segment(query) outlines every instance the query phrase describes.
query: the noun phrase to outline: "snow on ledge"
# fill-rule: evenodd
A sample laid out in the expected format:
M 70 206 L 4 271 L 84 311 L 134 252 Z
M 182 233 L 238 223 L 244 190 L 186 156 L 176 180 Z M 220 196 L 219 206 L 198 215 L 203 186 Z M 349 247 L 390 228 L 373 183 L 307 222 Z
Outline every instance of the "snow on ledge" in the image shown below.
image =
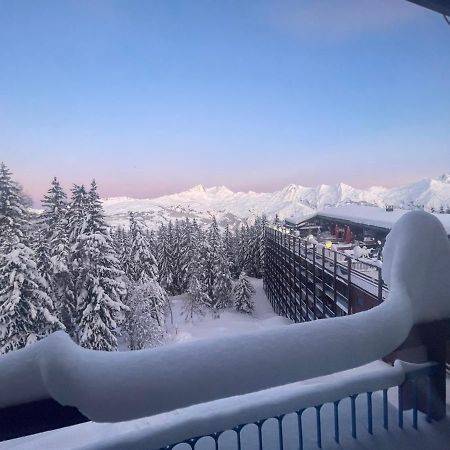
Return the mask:
M 233 429 L 237 425 L 253 422 L 326 403 L 337 401 L 355 394 L 380 391 L 401 384 L 404 380 L 408 367 L 404 362 L 396 361 L 394 367 L 381 361 L 376 361 L 367 365 L 339 373 L 312 379 L 305 382 L 298 382 L 236 397 L 231 397 L 189 407 L 179 410 L 169 418 L 158 422 L 157 428 L 151 424 L 141 430 L 107 437 L 90 444 L 81 446 L 82 450 L 107 450 L 152 448 L 157 449 L 179 442 L 194 436 L 207 436 L 219 430 Z
M 63 405 L 75 406 L 90 419 L 99 422 L 113 422 L 139 418 L 222 398 L 245 394 L 354 368 L 374 361 L 390 353 L 405 340 L 414 324 L 450 317 L 450 243 L 441 224 L 433 215 L 422 212 L 410 212 L 402 217 L 395 225 L 387 240 L 384 252 L 383 276 L 391 288 L 387 300 L 374 309 L 350 316 L 321 320 L 250 333 L 132 352 L 103 352 L 83 349 L 72 342 L 64 332 L 58 332 L 35 344 L 0 357 L 0 408 L 51 396 Z

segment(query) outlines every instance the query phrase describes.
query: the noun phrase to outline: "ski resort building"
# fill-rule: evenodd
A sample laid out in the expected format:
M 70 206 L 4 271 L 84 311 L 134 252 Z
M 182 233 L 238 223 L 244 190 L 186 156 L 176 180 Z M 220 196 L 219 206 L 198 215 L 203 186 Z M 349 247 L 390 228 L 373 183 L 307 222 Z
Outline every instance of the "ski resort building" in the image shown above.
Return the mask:
M 372 245 L 376 241 L 380 240 L 383 244 L 387 235 L 394 225 L 408 210 L 400 209 L 395 209 L 391 207 L 380 208 L 371 206 L 351 205 L 343 205 L 345 206 L 332 207 L 326 208 L 310 215 L 301 215 L 291 217 L 285 220 L 285 226 L 290 229 L 297 230 L 300 236 L 305 236 L 311 233 L 315 235 L 321 230 L 328 231 L 335 236 L 337 226 L 339 235 L 334 237 L 344 242 L 347 228 L 349 228 L 352 234 L 352 241 L 356 240 L 362 242 L 367 245 Z M 433 214 L 440 220 L 450 238 L 450 214 Z
M 404 210 L 351 205 L 328 208 L 313 214 L 289 218 L 283 225 L 268 226 L 266 232 L 266 263 L 264 284 L 267 294 L 278 312 L 296 322 L 346 315 L 366 310 L 382 303 L 388 293 L 388 288 L 382 277 L 382 249 L 388 234 L 397 221 L 409 211 Z M 435 214 L 442 224 L 448 236 L 450 236 L 450 214 Z M 429 239 L 424 230 L 423 240 Z M 418 243 L 411 242 L 411 248 Z

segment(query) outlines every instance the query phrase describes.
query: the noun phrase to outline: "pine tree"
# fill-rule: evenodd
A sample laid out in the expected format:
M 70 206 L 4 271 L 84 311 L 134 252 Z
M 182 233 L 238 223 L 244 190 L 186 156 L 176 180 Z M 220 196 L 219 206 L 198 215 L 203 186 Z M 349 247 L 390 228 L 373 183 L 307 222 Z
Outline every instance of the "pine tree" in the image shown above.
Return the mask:
M 234 288 L 235 303 L 235 307 L 237 311 L 245 313 L 252 313 L 254 309 L 254 302 L 252 299 L 252 297 L 255 292 L 255 290 L 251 284 L 245 272 L 242 272 L 237 283 Z
M 54 178 L 49 189 L 42 202 L 44 210 L 40 219 L 40 226 L 42 229 L 42 239 L 46 241 L 41 243 L 41 253 L 47 246 L 50 257 L 50 263 L 46 266 L 42 263 L 38 264 L 42 275 L 47 279 L 50 289 L 55 308 L 59 318 L 72 338 L 76 339 L 76 307 L 74 297 L 73 279 L 70 267 L 70 255 L 68 227 L 68 208 L 67 197 L 60 184 L 56 178 Z
M 189 280 L 191 274 L 190 268 L 196 252 L 196 240 L 194 235 L 195 231 L 194 225 L 186 218 L 181 227 L 180 247 L 179 251 L 178 260 L 180 275 L 180 293 L 186 292 L 188 288 Z
M 188 288 L 188 292 L 186 298 L 183 309 L 183 312 L 187 321 L 193 321 L 195 315 L 204 315 L 204 309 L 211 304 L 211 300 L 208 296 L 206 292 L 204 287 L 199 280 L 195 274 L 190 279 Z
M 162 224 L 159 229 L 158 236 L 158 251 L 157 255 L 159 279 L 159 282 L 166 291 L 172 293 L 174 275 L 172 266 L 173 262 L 172 244 L 172 227 L 170 222 L 167 227 Z
M 123 270 L 125 274 L 129 274 L 131 269 L 130 252 L 131 241 L 130 237 L 130 233 L 126 231 L 123 227 L 118 227 L 113 235 L 113 239 L 114 247 L 116 253 L 119 260 L 121 269 Z
M 254 251 L 255 239 L 248 224 L 241 227 L 240 241 L 239 241 L 241 256 L 240 254 L 241 266 L 241 272 L 243 270 L 249 273 L 254 273 Z
M 36 261 L 36 253 L 27 245 L 30 241 L 28 219 L 24 197 L 18 184 L 12 180 L 11 173 L 2 162 L 0 169 L 0 352 L 3 353 L 20 348 L 41 338 L 58 329 L 64 328 L 53 313 L 54 309 L 52 301 L 48 294 L 48 285 L 39 273 Z
M 12 180 L 11 173 L 3 162 L 0 165 L 0 247 L 8 242 L 15 241 L 25 242 L 25 232 L 27 225 L 28 214 L 23 199 L 23 195 L 20 187 L 16 182 Z
M 46 238 L 45 232 L 42 228 L 38 228 L 34 234 L 34 243 L 33 248 L 35 252 L 35 257 L 37 268 L 41 276 L 49 287 L 50 291 L 52 290 L 53 274 L 53 265 L 51 257 L 51 252 L 49 243 Z M 53 297 L 49 291 L 49 295 L 53 298 Z
M 261 277 L 264 275 L 265 269 L 265 236 L 266 228 L 268 224 L 267 217 L 264 215 L 262 215 L 260 223 L 260 228 L 258 234 L 258 241 L 259 253 L 258 251 L 259 261 L 260 272 L 259 276 Z
M 229 226 L 227 223 L 225 230 L 223 238 L 223 243 L 225 254 L 229 264 L 230 271 L 232 278 L 237 278 L 239 273 L 238 270 L 235 241 L 229 228 Z
M 178 295 L 183 293 L 183 252 L 185 251 L 183 239 L 183 234 L 181 225 L 179 220 L 176 220 L 175 225 L 173 228 L 172 239 L 171 251 L 172 257 L 171 265 L 172 275 L 172 285 L 171 294 Z
M 158 280 L 158 266 L 152 250 L 152 243 L 149 238 L 149 237 L 144 231 L 144 225 L 136 219 L 133 213 L 129 214 L 130 227 L 129 237 L 130 239 L 129 264 L 129 271 L 127 274 L 129 278 L 133 281 L 144 283 L 151 279 Z
M 79 235 L 84 232 L 84 228 L 87 222 L 88 208 L 88 195 L 84 186 L 74 185 L 71 191 L 72 195 L 67 214 L 67 228 L 68 240 L 70 247 L 73 247 L 77 241 Z
M 212 221 L 207 231 L 206 239 L 199 243 L 200 251 L 200 257 L 201 269 L 198 271 L 199 281 L 204 284 L 208 296 L 211 300 L 211 307 L 214 307 L 216 303 L 214 296 L 214 292 L 215 276 L 217 272 L 216 266 L 221 245 L 221 238 L 218 226 L 215 217 L 213 216 Z
M 117 346 L 118 322 L 124 319 L 124 312 L 128 309 L 122 302 L 125 292 L 125 287 L 122 279 L 124 274 L 120 269 L 119 262 L 114 251 L 110 234 L 104 218 L 103 209 L 94 180 L 87 196 L 86 208 L 87 214 L 74 248 L 75 253 L 79 255 L 75 288 L 78 314 L 78 337 L 80 345 L 87 348 L 98 350 L 115 350 Z
M 213 298 L 213 305 L 215 310 L 224 309 L 231 306 L 232 302 L 232 284 L 228 261 L 223 251 L 218 251 L 216 257 L 214 269 Z
M 53 313 L 54 308 L 51 299 L 47 293 L 47 286 L 37 269 L 34 252 L 24 244 L 19 242 L 15 242 L 5 246 L 0 258 L 0 353 L 5 353 L 9 351 L 21 348 L 42 338 L 54 331 L 64 328 Z
M 137 283 L 133 283 L 129 290 L 127 298 L 127 304 L 130 310 L 127 316 L 127 331 L 129 338 L 129 345 L 131 350 L 138 350 L 147 347 L 152 347 L 162 343 L 164 336 L 164 329 L 165 311 L 168 305 L 168 298 L 166 293 L 157 282 L 156 280 L 150 280 L 143 284 Z
M 48 242 L 52 241 L 55 230 L 66 218 L 67 210 L 67 197 L 56 177 L 51 181 L 51 186 L 41 203 L 44 210 L 41 216 L 41 224 L 45 230 L 45 235 Z

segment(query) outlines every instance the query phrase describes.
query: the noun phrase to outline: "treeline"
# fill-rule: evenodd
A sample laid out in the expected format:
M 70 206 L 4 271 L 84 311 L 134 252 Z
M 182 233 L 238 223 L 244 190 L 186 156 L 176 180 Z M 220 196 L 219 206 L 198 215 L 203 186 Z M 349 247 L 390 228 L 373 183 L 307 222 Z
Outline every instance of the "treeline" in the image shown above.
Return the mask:
M 169 295 L 188 294 L 185 306 L 185 317 L 191 320 L 196 312 L 201 314 L 207 308 L 217 317 L 220 310 L 234 305 L 238 311 L 251 312 L 252 306 L 251 298 L 245 286 L 248 282 L 247 276 L 262 277 L 264 266 L 264 230 L 267 222 L 265 217 L 257 217 L 254 224 L 238 227 L 232 232 L 228 226 L 221 232 L 214 216 L 207 229 L 202 229 L 195 220 L 184 219 L 160 225 L 156 231 L 150 231 L 130 212 L 129 219 L 129 231 L 122 228 L 116 230 L 113 235 L 116 250 L 123 270 L 131 280 L 138 281 L 142 274 L 155 280 Z M 232 280 L 240 278 L 234 290 Z M 146 274 L 146 267 L 151 267 L 150 273 Z
M 161 225 L 156 232 L 150 231 L 135 215 L 130 214 L 129 228 L 111 231 L 106 222 L 94 180 L 88 190 L 83 186 L 74 185 L 69 199 L 55 177 L 42 203 L 44 212 L 35 218 L 28 212 L 26 197 L 3 162 L 0 168 L 0 353 L 23 347 L 57 330 L 65 330 L 74 341 L 87 348 L 101 350 L 116 350 L 119 338 L 126 341 L 130 349 L 137 349 L 156 344 L 163 339 L 165 318 L 170 311 L 169 295 L 188 293 L 185 305 L 186 319 L 210 309 L 215 316 L 224 308 L 234 305 L 238 311 L 251 312 L 253 291 L 245 273 L 260 278 L 264 269 L 264 234 L 265 218 L 258 218 L 255 224 L 221 232 L 214 217 L 208 229 L 202 229 L 195 221 L 185 220 Z M 238 279 L 233 294 L 233 278 Z
M 429 212 L 433 213 L 446 214 L 450 214 L 450 206 L 448 205 L 447 204 L 444 208 L 444 205 L 442 205 L 438 208 L 433 207 L 429 208 Z M 425 210 L 425 206 L 423 204 L 412 201 L 410 202 L 409 202 L 406 209 L 415 210 Z
M 220 309 L 224 306 L 229 306 L 230 292 L 230 279 L 237 279 L 242 272 L 253 277 L 262 277 L 264 266 L 264 228 L 267 223 L 265 217 L 257 217 L 253 225 L 243 225 L 232 230 L 227 226 L 221 231 L 214 216 L 208 228 L 201 228 L 196 221 L 187 219 L 161 224 L 156 231 L 151 231 L 131 212 L 129 218 L 129 231 L 119 227 L 112 235 L 122 268 L 130 278 L 137 280 L 145 270 L 146 264 L 136 267 L 136 261 L 153 261 L 150 277 L 156 278 L 169 295 L 177 295 L 188 291 L 191 280 L 195 277 L 201 284 L 210 307 Z

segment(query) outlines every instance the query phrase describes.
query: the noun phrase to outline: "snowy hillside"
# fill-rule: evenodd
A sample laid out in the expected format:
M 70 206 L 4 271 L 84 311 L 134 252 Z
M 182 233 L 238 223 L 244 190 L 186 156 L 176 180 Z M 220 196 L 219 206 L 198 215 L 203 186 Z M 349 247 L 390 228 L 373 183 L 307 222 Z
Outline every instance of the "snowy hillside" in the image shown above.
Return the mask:
M 244 192 L 234 192 L 223 186 L 206 188 L 200 184 L 183 192 L 152 199 L 135 199 L 127 197 L 120 197 L 103 199 L 105 211 L 112 225 L 127 225 L 127 213 L 132 211 L 141 215 L 149 225 L 185 217 L 195 218 L 201 223 L 208 223 L 212 215 L 216 216 L 220 225 L 239 223 L 264 213 L 269 217 L 274 217 L 277 213 L 281 219 L 298 214 L 306 214 L 318 209 L 349 204 L 381 206 L 391 204 L 397 207 L 409 209 L 414 205 L 423 205 L 426 209 L 439 211 L 441 207 L 445 210 L 450 206 L 450 174 L 446 174 L 434 179 L 423 179 L 408 185 L 389 189 L 377 186 L 366 189 L 358 189 L 342 183 L 331 185 L 320 185 L 316 187 L 307 187 L 291 184 L 281 190 L 270 193 Z

